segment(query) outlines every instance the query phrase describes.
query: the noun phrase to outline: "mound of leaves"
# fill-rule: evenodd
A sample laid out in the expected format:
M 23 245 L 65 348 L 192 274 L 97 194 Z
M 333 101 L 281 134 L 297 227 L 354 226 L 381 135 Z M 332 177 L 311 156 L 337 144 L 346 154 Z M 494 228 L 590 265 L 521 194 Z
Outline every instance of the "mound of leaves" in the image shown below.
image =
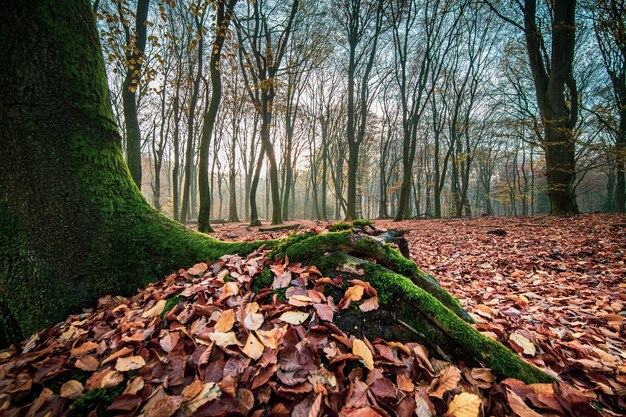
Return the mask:
M 364 281 L 324 277 L 315 267 L 269 259 L 260 251 L 247 257 L 227 256 L 212 264 L 200 263 L 157 282 L 131 298 L 104 296 L 95 311 L 69 317 L 66 321 L 32 336 L 19 347 L 0 354 L 0 412 L 5 416 L 258 416 L 344 416 L 348 417 L 409 416 L 427 417 L 434 416 L 474 417 L 483 416 L 600 416 L 582 393 L 564 383 L 526 385 L 510 378 L 499 382 L 489 369 L 473 368 L 436 359 L 422 344 L 368 339 L 347 333 L 333 324 L 334 316 L 350 308 L 367 319 L 367 312 L 378 308 L 377 291 Z M 332 286 L 344 296 L 336 301 L 328 294 Z

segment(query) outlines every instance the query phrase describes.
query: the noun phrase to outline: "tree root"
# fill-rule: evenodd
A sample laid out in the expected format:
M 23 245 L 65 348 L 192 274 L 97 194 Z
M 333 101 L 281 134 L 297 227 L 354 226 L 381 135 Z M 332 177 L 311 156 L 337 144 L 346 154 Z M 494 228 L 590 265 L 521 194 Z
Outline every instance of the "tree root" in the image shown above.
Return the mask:
M 449 293 L 439 286 L 435 278 L 421 271 L 415 263 L 403 257 L 390 246 L 370 237 L 344 232 L 296 236 L 276 246 L 275 256 L 288 256 L 290 260 L 313 263 L 325 274 L 358 279 L 369 282 L 378 292 L 380 309 L 365 314 L 356 309 L 348 309 L 337 314 L 336 321 L 338 326 L 350 332 L 360 332 L 370 338 L 380 337 L 404 341 L 417 341 L 430 347 L 444 358 L 462 360 L 490 368 L 501 378 L 513 377 L 527 383 L 552 382 L 554 378 L 523 360 L 516 354 L 497 341 L 485 336 L 469 325 L 473 321 L 471 317 Z

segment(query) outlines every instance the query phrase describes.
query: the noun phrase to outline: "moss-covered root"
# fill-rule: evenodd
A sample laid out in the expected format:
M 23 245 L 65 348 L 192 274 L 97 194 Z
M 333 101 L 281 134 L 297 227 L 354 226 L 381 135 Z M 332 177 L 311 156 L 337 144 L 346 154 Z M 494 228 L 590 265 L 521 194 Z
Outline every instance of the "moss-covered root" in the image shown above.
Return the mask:
M 436 279 L 420 270 L 414 262 L 404 257 L 396 250 L 390 246 L 372 238 L 353 234 L 348 231 L 338 232 L 314 235 L 308 235 L 304 238 L 299 235 L 282 243 L 277 249 L 277 255 L 282 256 L 288 255 L 290 259 L 302 261 L 312 259 L 319 259 L 327 252 L 345 251 L 347 253 L 362 257 L 368 257 L 374 259 L 380 264 L 408 278 L 415 284 L 434 297 L 465 321 L 471 323 L 475 322 L 472 318 L 461 306 L 458 301 L 439 285 Z
M 447 353 L 460 351 L 472 359 L 490 368 L 500 377 L 505 378 L 511 377 L 529 383 L 551 382 L 555 379 L 523 360 L 513 352 L 497 341 L 483 335 L 464 321 L 425 290 L 417 286 L 406 277 L 373 263 L 365 261 L 360 265 L 367 272 L 361 279 L 370 282 L 379 293 L 381 308 L 393 311 L 396 319 L 409 326 L 419 335 L 431 339 L 425 341 L 432 346 L 439 346 Z M 440 336 L 441 332 L 446 335 L 443 340 Z M 435 331 L 431 330 L 434 324 Z

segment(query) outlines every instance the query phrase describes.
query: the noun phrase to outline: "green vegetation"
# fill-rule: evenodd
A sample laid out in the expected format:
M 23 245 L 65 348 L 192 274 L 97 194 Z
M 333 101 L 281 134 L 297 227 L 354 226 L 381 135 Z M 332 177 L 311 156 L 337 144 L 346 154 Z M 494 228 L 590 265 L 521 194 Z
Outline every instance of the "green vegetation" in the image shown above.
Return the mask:
M 167 299 L 166 303 L 161 313 L 160 314 L 160 318 L 163 319 L 168 312 L 175 307 L 181 302 L 181 297 L 180 299 L 179 293 L 177 293 Z
M 331 232 L 336 232 L 346 230 L 351 230 L 352 228 L 352 224 L 348 222 L 337 222 L 333 224 L 327 229 Z
M 71 405 L 70 415 L 76 417 L 85 416 L 94 410 L 97 410 L 98 417 L 103 417 L 115 414 L 107 411 L 106 409 L 116 397 L 122 394 L 125 388 L 125 384 L 121 383 L 114 387 L 110 388 L 95 389 L 86 392 Z
M 377 289 L 380 301 L 382 305 L 396 310 L 400 307 L 399 317 L 425 336 L 432 343 L 438 344 L 447 351 L 457 346 L 492 369 L 498 375 L 502 377 L 512 377 L 528 383 L 553 382 L 553 378 L 531 365 L 525 362 L 502 344 L 481 334 L 430 294 L 410 281 L 407 277 L 383 268 L 379 265 L 368 262 L 364 262 L 361 266 L 365 269 L 366 273 L 361 279 L 368 281 Z M 435 326 L 425 324 L 427 318 L 434 322 Z M 445 339 L 440 338 L 443 332 Z

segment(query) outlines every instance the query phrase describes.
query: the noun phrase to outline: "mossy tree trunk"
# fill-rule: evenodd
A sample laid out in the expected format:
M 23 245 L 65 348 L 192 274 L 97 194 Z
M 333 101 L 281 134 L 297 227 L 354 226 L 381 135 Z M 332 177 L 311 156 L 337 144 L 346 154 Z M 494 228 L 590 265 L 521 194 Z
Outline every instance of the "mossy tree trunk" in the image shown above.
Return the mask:
M 0 77 L 3 92 L 0 96 L 0 159 L 3 169 L 0 182 L 0 346 L 16 341 L 95 302 L 99 296 L 108 293 L 128 293 L 198 259 L 214 259 L 228 252 L 250 252 L 260 243 L 224 243 L 190 232 L 151 208 L 132 180 L 122 154 L 120 139 L 109 104 L 104 67 L 93 15 L 88 0 L 63 1 L 39 0 L 31 2 L 12 1 L 2 11 L 0 45 L 3 66 Z

